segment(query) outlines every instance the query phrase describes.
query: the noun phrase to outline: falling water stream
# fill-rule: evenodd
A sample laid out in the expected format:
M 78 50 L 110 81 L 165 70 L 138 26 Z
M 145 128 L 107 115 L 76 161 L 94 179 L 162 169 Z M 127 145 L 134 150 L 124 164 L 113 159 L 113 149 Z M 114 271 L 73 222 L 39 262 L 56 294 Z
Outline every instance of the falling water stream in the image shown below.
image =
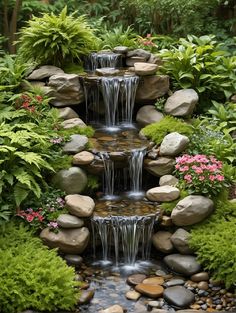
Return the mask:
M 113 68 L 120 67 L 121 65 L 121 54 L 113 53 L 97 53 L 93 52 L 95 53 L 91 53 L 86 60 L 85 64 L 85 68 L 89 71 L 94 71 L 98 68 L 102 68 L 107 67 Z

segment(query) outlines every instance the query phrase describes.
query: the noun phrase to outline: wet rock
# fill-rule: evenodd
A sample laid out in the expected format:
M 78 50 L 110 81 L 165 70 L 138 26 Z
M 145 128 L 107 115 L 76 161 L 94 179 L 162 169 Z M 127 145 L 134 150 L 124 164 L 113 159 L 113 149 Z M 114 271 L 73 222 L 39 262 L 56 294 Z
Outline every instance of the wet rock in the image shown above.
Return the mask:
M 64 71 L 61 69 L 55 66 L 49 65 L 44 65 L 39 68 L 34 70 L 27 78 L 27 79 L 32 80 L 42 80 L 49 77 L 54 75 L 57 74 L 64 74 Z
M 58 233 L 55 233 L 48 228 L 43 229 L 41 233 L 40 232 L 40 237 L 46 245 L 50 247 L 51 248 L 59 248 L 60 251 L 65 253 L 74 254 L 80 254 L 84 251 L 88 244 L 89 240 L 89 230 L 85 227 L 81 227 L 83 228 L 73 229 L 60 229 L 59 228 Z
M 136 102 L 143 103 L 147 103 L 151 101 L 156 101 L 158 98 L 163 96 L 168 92 L 169 88 L 169 76 L 165 75 L 155 75 L 151 76 L 143 76 L 139 83 L 136 94 Z
M 130 290 L 132 291 L 128 291 L 126 294 L 126 297 L 127 299 L 136 301 L 140 298 L 141 294 L 138 292 L 134 290 Z
M 174 132 L 165 136 L 161 144 L 160 149 L 160 155 L 164 156 L 176 156 L 182 152 L 183 151 L 184 151 L 187 146 L 189 142 L 189 138 L 176 132 Z
M 127 46 L 118 46 L 114 48 L 113 49 L 114 54 L 115 53 L 122 54 L 127 54 L 127 53 L 129 49 Z
M 68 254 L 64 256 L 64 258 L 69 265 L 72 265 L 77 267 L 81 265 L 83 261 L 83 259 L 80 255 L 76 255 Z
M 75 134 L 70 136 L 70 141 L 65 144 L 63 148 L 63 151 L 68 154 L 75 154 L 79 152 L 80 152 L 85 149 L 85 148 L 88 143 L 88 139 L 87 137 L 83 135 L 79 135 Z
M 58 75 L 54 75 L 49 78 L 48 86 L 52 89 L 52 94 L 50 95 L 54 98 L 51 101 L 52 104 L 57 107 L 63 107 L 71 105 L 76 105 L 82 103 L 84 100 L 84 96 L 83 89 L 79 82 L 79 78 L 78 75 L 74 74 L 56 74 Z
M 173 234 L 167 231 L 158 231 L 158 232 L 154 234 L 152 238 L 152 242 L 154 246 L 157 250 L 162 252 L 165 253 L 170 253 L 172 252 L 174 248 L 172 243 L 170 239 L 170 238 L 172 235 Z
M 157 111 L 157 110 L 154 105 L 144 105 L 146 106 L 142 106 L 137 113 L 136 120 L 139 124 L 143 127 L 152 123 L 158 122 L 164 117 L 162 113 Z
M 175 278 L 177 279 L 172 279 L 166 282 L 165 283 L 165 287 L 170 287 L 184 285 L 185 283 L 186 282 L 182 279 L 179 279 Z
M 165 290 L 164 293 L 164 299 L 169 303 L 177 307 L 182 308 L 186 308 L 193 302 L 195 298 L 193 293 L 185 288 L 181 286 L 173 286 L 175 287 L 170 287 Z
M 157 276 L 155 277 L 151 277 L 144 279 L 142 283 L 144 284 L 155 285 L 162 285 L 164 282 L 164 278 L 162 277 Z
M 67 107 L 63 108 L 58 108 L 59 113 L 59 117 L 64 120 L 69 120 L 74 118 L 78 118 L 79 117 L 77 113 L 72 109 L 70 107 Z
M 84 225 L 84 221 L 81 219 L 75 216 L 68 214 L 60 214 L 57 219 L 57 222 L 60 227 L 65 228 L 79 228 L 83 226 Z
M 198 283 L 198 288 L 202 290 L 206 290 L 204 291 L 208 290 L 209 286 L 209 285 L 206 281 L 202 281 Z
M 170 202 L 175 200 L 178 199 L 179 195 L 180 195 L 180 191 L 178 188 L 170 186 L 160 186 L 162 187 L 157 187 L 149 189 L 146 193 L 146 197 L 151 201 L 164 202 Z
M 155 273 L 155 275 L 160 276 L 166 277 L 164 276 L 168 275 L 167 272 L 166 272 L 162 270 L 157 270 Z
M 165 157 L 160 157 L 156 160 L 145 159 L 144 162 L 144 166 L 146 170 L 155 176 L 161 176 L 172 173 L 174 169 L 175 161 L 174 159 Z
M 153 75 L 156 73 L 157 69 L 157 65 L 155 64 L 140 62 L 136 62 L 138 63 L 134 63 L 134 65 L 135 73 L 140 76 Z
M 163 296 L 162 295 L 164 291 L 163 287 L 159 285 L 155 285 L 145 284 L 142 283 L 135 286 L 135 290 L 146 296 L 153 298 L 157 298 L 161 296 Z
M 52 181 L 55 186 L 60 189 L 64 191 L 68 194 L 70 193 L 75 194 L 79 193 L 84 190 L 87 184 L 87 176 L 85 172 L 81 169 L 78 167 L 72 167 L 70 168 L 65 170 L 61 170 L 57 173 L 54 176 Z
M 182 254 L 189 254 L 193 253 L 193 251 L 189 246 L 188 242 L 190 235 L 190 233 L 185 230 L 181 228 L 178 228 L 175 233 L 172 235 L 170 239 L 175 248 Z
M 209 274 L 206 272 L 200 272 L 198 273 L 197 273 L 191 276 L 191 280 L 195 282 L 208 281 L 209 279 Z
M 97 313 L 122 313 L 124 312 L 123 308 L 119 305 L 114 305 L 106 309 L 102 310 L 101 310 Z
M 186 197 L 177 203 L 176 207 L 173 210 L 171 216 L 172 220 L 175 225 L 182 226 L 192 225 L 202 221 L 203 220 L 211 214 L 214 208 L 214 204 L 212 200 L 203 196 L 195 195 L 191 195 Z
M 164 261 L 169 267 L 169 268 L 175 272 L 188 276 L 192 275 L 200 271 L 201 267 L 199 263 L 197 262 L 196 257 L 190 255 L 172 254 L 165 257 L 164 256 Z
M 166 227 L 174 226 L 173 225 L 171 217 L 167 216 L 163 215 L 165 216 L 162 216 L 161 221 L 161 226 Z
M 90 198 L 90 197 L 77 194 L 72 194 L 65 197 L 66 205 L 66 206 L 71 214 L 72 214 L 79 217 L 87 217 L 91 216 L 95 207 L 95 204 L 92 198 Z
M 162 186 L 166 186 L 164 185 L 172 186 L 176 186 L 179 180 L 174 176 L 172 175 L 165 175 L 161 177 L 160 176 L 159 185 Z
M 89 303 L 94 296 L 94 292 L 95 294 L 94 290 L 82 290 L 80 296 L 78 303 L 79 305 L 80 303 L 80 305 Z
M 103 68 L 96 69 L 96 74 L 99 76 L 115 76 L 120 74 L 122 72 L 118 69 L 112 68 L 107 67 L 107 68 L 105 67 Z
M 173 94 L 173 95 L 168 98 L 165 104 L 164 109 L 166 113 L 175 116 L 186 116 L 192 114 L 197 103 L 199 99 L 198 94 L 192 89 L 185 89 L 177 91 Z
M 143 274 L 132 274 L 134 275 L 130 275 L 127 279 L 127 283 L 130 285 L 137 285 L 141 283 L 142 283 L 143 280 L 146 279 L 147 276 Z
M 93 162 L 94 160 L 94 156 L 91 152 L 85 151 L 83 151 L 78 153 L 73 156 L 73 161 L 72 161 L 74 165 L 87 165 Z
M 143 49 L 134 49 L 136 50 L 132 50 L 128 51 L 127 56 L 128 57 L 141 57 L 145 59 L 146 60 L 148 60 L 150 58 L 151 54 L 151 53 Z
M 108 155 L 110 155 L 110 159 L 114 161 L 126 161 L 124 160 L 128 161 L 127 160 L 128 155 L 125 152 L 119 151 L 115 152 L 112 152 Z
M 132 67 L 134 72 L 134 64 L 138 62 L 146 62 L 146 58 L 137 56 L 133 56 L 135 57 L 130 57 L 126 58 L 126 66 L 129 67 L 130 72 Z
M 75 127 L 79 127 L 83 128 L 87 126 L 80 118 L 77 117 L 75 118 L 68 119 L 63 122 L 61 123 L 63 124 L 61 124 L 64 129 L 69 129 Z

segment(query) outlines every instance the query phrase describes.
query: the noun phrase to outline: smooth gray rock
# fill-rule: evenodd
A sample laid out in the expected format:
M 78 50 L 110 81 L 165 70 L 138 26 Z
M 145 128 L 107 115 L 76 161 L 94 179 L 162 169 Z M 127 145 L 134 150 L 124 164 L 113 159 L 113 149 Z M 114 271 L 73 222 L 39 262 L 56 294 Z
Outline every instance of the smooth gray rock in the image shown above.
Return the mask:
M 129 71 L 133 71 L 134 73 L 134 64 L 138 62 L 145 62 L 146 60 L 146 58 L 137 56 L 132 56 L 134 57 L 130 57 L 126 58 L 126 66 L 129 67 Z
M 154 75 L 152 76 L 143 76 L 139 83 L 136 94 L 136 102 L 141 103 L 150 103 L 150 101 L 156 101 L 158 98 L 163 96 L 168 92 L 169 88 L 169 76 L 165 75 Z
M 160 155 L 165 156 L 176 156 L 186 149 L 187 146 L 189 142 L 189 138 L 176 132 L 173 132 L 165 136 L 161 144 L 160 149 Z
M 118 75 L 122 72 L 119 69 L 106 67 L 104 68 L 102 68 L 96 69 L 96 74 L 99 76 L 113 76 Z
M 94 160 L 94 154 L 90 153 L 92 152 L 85 151 L 81 151 L 83 152 L 80 152 L 73 156 L 73 161 L 72 161 L 74 165 L 86 165 L 91 164 Z
M 61 170 L 55 174 L 52 180 L 53 184 L 58 188 L 64 191 L 68 194 L 77 194 L 83 191 L 87 184 L 87 176 L 85 172 L 81 169 L 78 167 L 71 167 L 71 168 L 63 170 Z
M 170 280 L 166 282 L 165 282 L 164 286 L 166 287 L 170 287 L 183 285 L 185 284 L 185 280 L 181 279 L 180 279 L 175 278 Z
M 81 219 L 75 216 L 68 214 L 60 214 L 57 219 L 57 222 L 60 227 L 65 228 L 80 228 L 84 225 L 84 221 Z
M 83 259 L 80 255 L 66 254 L 64 257 L 64 258 L 69 265 L 72 265 L 77 267 L 81 265 L 83 261 Z
M 42 65 L 44 66 L 40 66 L 40 68 L 34 70 L 27 78 L 27 79 L 32 80 L 42 80 L 49 77 L 54 75 L 57 74 L 64 74 L 64 71 L 61 69 L 55 66 L 49 65 Z
M 146 106 L 142 106 L 138 111 L 136 117 L 136 121 L 143 127 L 152 123 L 158 122 L 164 117 L 162 113 L 158 111 L 157 110 L 154 105 L 144 105 Z
M 170 202 L 175 200 L 178 199 L 179 195 L 180 195 L 180 191 L 178 188 L 166 185 L 166 186 L 157 187 L 149 189 L 146 193 L 146 197 L 151 201 L 164 202 Z
M 115 53 L 122 54 L 127 54 L 127 53 L 129 49 L 127 46 L 115 46 L 117 47 L 113 48 L 113 52 Z
M 63 146 L 63 151 L 68 154 L 75 154 L 79 152 L 83 151 L 88 143 L 88 139 L 87 137 L 83 135 L 79 135 L 75 134 L 76 135 L 72 135 L 71 134 L 70 139 L 72 139 Z
M 214 209 L 214 204 L 212 200 L 203 196 L 195 195 L 190 195 L 179 201 L 176 206 L 173 210 L 171 216 L 173 223 L 178 226 L 183 226 L 192 225 L 202 221 L 212 213 Z
M 191 89 L 185 89 L 177 91 L 173 94 L 173 95 L 168 98 L 165 104 L 164 109 L 166 113 L 171 115 L 174 116 L 187 116 L 193 113 L 195 107 L 199 99 L 198 95 L 195 90 Z
M 181 228 L 180 228 L 175 231 L 175 232 L 171 237 L 170 239 L 175 248 L 182 254 L 189 254 L 193 253 L 193 251 L 189 246 L 188 242 L 190 235 L 190 233 L 185 230 Z
M 46 245 L 50 247 L 51 248 L 57 248 L 62 252 L 72 254 L 80 254 L 84 251 L 87 246 L 89 242 L 89 230 L 85 227 L 81 227 L 83 228 L 73 229 L 60 229 L 59 228 L 58 233 L 55 233 L 48 228 L 43 229 L 41 233 L 40 232 L 40 237 Z
M 155 64 L 148 63 L 142 62 L 136 62 L 138 63 L 134 63 L 134 70 L 136 74 L 137 75 L 141 76 L 154 75 L 156 73 L 157 69 L 157 65 Z
M 144 161 L 144 166 L 146 170 L 155 176 L 161 176 L 172 173 L 174 169 L 175 161 L 174 159 L 166 157 L 160 157 L 156 160 L 146 159 Z
M 169 267 L 169 268 L 175 272 L 188 276 L 192 275 L 200 271 L 201 267 L 199 263 L 197 261 L 195 256 L 190 255 L 172 254 L 165 257 L 164 256 L 164 261 Z
M 64 120 L 69 120 L 74 118 L 78 118 L 79 117 L 77 113 L 71 108 L 70 107 L 66 107 L 64 108 L 58 108 L 59 113 L 59 117 L 63 119 Z
M 85 128 L 87 126 L 80 118 L 76 117 L 77 118 L 68 119 L 62 122 L 62 125 L 64 129 L 69 129 L 74 127 L 78 127 Z
M 184 287 L 182 286 L 174 286 L 166 289 L 163 294 L 164 298 L 168 303 L 180 308 L 186 308 L 194 301 L 195 297 L 193 293 Z
M 159 184 L 160 186 L 164 186 L 166 185 L 171 186 L 175 186 L 177 185 L 179 180 L 174 176 L 172 175 L 165 175 L 161 177 L 160 176 Z
M 65 197 L 66 205 L 66 206 L 70 213 L 78 217 L 87 217 L 91 216 L 95 207 L 95 204 L 92 198 L 90 197 L 77 194 L 70 194 Z
M 127 55 L 128 59 L 130 57 L 141 57 L 145 59 L 146 61 L 150 58 L 151 54 L 151 53 L 143 49 L 137 49 L 129 51 L 128 51 Z
M 174 248 L 172 243 L 170 239 L 170 238 L 172 235 L 173 234 L 167 231 L 158 231 L 158 232 L 154 234 L 152 238 L 152 242 L 154 246 L 157 250 L 162 252 L 165 253 L 170 253 L 172 252 Z

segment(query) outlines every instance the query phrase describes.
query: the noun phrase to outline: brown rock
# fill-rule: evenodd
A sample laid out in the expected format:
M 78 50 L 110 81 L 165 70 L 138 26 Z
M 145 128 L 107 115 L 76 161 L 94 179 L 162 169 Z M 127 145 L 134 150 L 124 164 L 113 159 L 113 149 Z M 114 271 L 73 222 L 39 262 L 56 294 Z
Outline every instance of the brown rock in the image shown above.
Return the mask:
M 142 283 L 145 284 L 158 285 L 162 285 L 164 282 L 164 278 L 162 277 L 150 277 L 145 279 L 144 279 Z
M 95 292 L 93 291 L 95 290 L 82 290 L 80 294 L 80 298 L 79 299 L 78 304 L 86 304 L 90 302 L 93 297 Z
M 152 240 L 154 247 L 159 251 L 160 251 L 164 253 L 171 253 L 173 250 L 174 249 L 173 244 L 172 244 L 170 239 L 172 235 L 172 233 L 165 231 L 159 231 L 153 235 Z
M 208 281 L 209 279 L 209 274 L 206 272 L 200 272 L 198 273 L 197 273 L 191 276 L 191 280 L 195 282 Z
M 141 294 L 138 292 L 134 290 L 131 290 L 126 293 L 126 297 L 127 299 L 136 301 L 140 298 Z
M 173 226 L 172 220 L 170 216 L 163 216 L 161 220 L 161 226 L 167 227 L 172 226 Z
M 123 308 L 119 305 L 114 305 L 106 309 L 102 310 L 101 310 L 97 313 L 122 313 L 124 312 Z
M 130 275 L 127 279 L 127 283 L 130 285 L 137 285 L 143 282 L 143 280 L 147 278 L 147 276 L 143 274 L 132 274 L 134 275 Z
M 172 173 L 174 169 L 175 161 L 173 158 L 161 157 L 160 156 L 157 160 L 145 159 L 144 161 L 144 165 L 145 169 L 153 175 L 156 176 L 161 176 Z
M 93 162 L 94 158 L 94 156 L 91 152 L 85 151 L 83 151 L 78 153 L 73 156 L 73 161 L 72 161 L 74 165 L 87 165 Z
M 92 215 L 95 205 L 93 199 L 87 196 L 80 195 L 76 194 L 72 195 L 65 196 L 66 206 L 71 214 L 80 217 L 88 217 Z
M 141 284 L 139 284 L 135 286 L 135 290 L 141 293 L 142 294 L 152 298 L 156 298 L 161 297 L 164 291 L 164 288 L 162 286 L 158 285 L 154 285 L 139 283 Z
M 209 286 L 207 282 L 206 281 L 202 281 L 198 283 L 198 288 L 202 290 L 208 290 Z

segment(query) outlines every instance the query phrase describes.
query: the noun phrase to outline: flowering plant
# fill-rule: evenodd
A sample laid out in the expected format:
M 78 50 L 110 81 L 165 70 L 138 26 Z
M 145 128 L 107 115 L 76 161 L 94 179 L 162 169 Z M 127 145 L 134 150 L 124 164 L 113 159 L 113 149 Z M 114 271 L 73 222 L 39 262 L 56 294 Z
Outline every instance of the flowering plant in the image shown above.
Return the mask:
M 48 223 L 47 226 L 49 227 L 50 231 L 53 231 L 54 233 L 58 233 L 59 229 L 58 223 L 56 221 L 52 221 Z
M 224 177 L 222 173 L 222 162 L 218 160 L 213 156 L 199 155 L 190 155 L 186 154 L 176 158 L 175 172 L 177 177 L 180 179 L 180 185 L 191 193 L 196 194 L 206 194 L 210 196 L 218 194 L 222 188 L 226 186 Z
M 138 36 L 138 42 L 141 47 L 152 52 L 156 49 L 159 47 L 152 41 L 158 38 L 156 37 L 152 37 L 152 35 L 151 34 L 147 34 L 146 37 L 144 37 Z
M 43 211 L 42 208 L 40 208 L 36 211 L 31 208 L 29 208 L 25 210 L 20 210 L 17 215 L 18 216 L 22 218 L 27 222 L 31 225 L 30 226 L 37 228 L 41 228 L 42 224 L 43 226 L 44 217 L 42 211 Z

